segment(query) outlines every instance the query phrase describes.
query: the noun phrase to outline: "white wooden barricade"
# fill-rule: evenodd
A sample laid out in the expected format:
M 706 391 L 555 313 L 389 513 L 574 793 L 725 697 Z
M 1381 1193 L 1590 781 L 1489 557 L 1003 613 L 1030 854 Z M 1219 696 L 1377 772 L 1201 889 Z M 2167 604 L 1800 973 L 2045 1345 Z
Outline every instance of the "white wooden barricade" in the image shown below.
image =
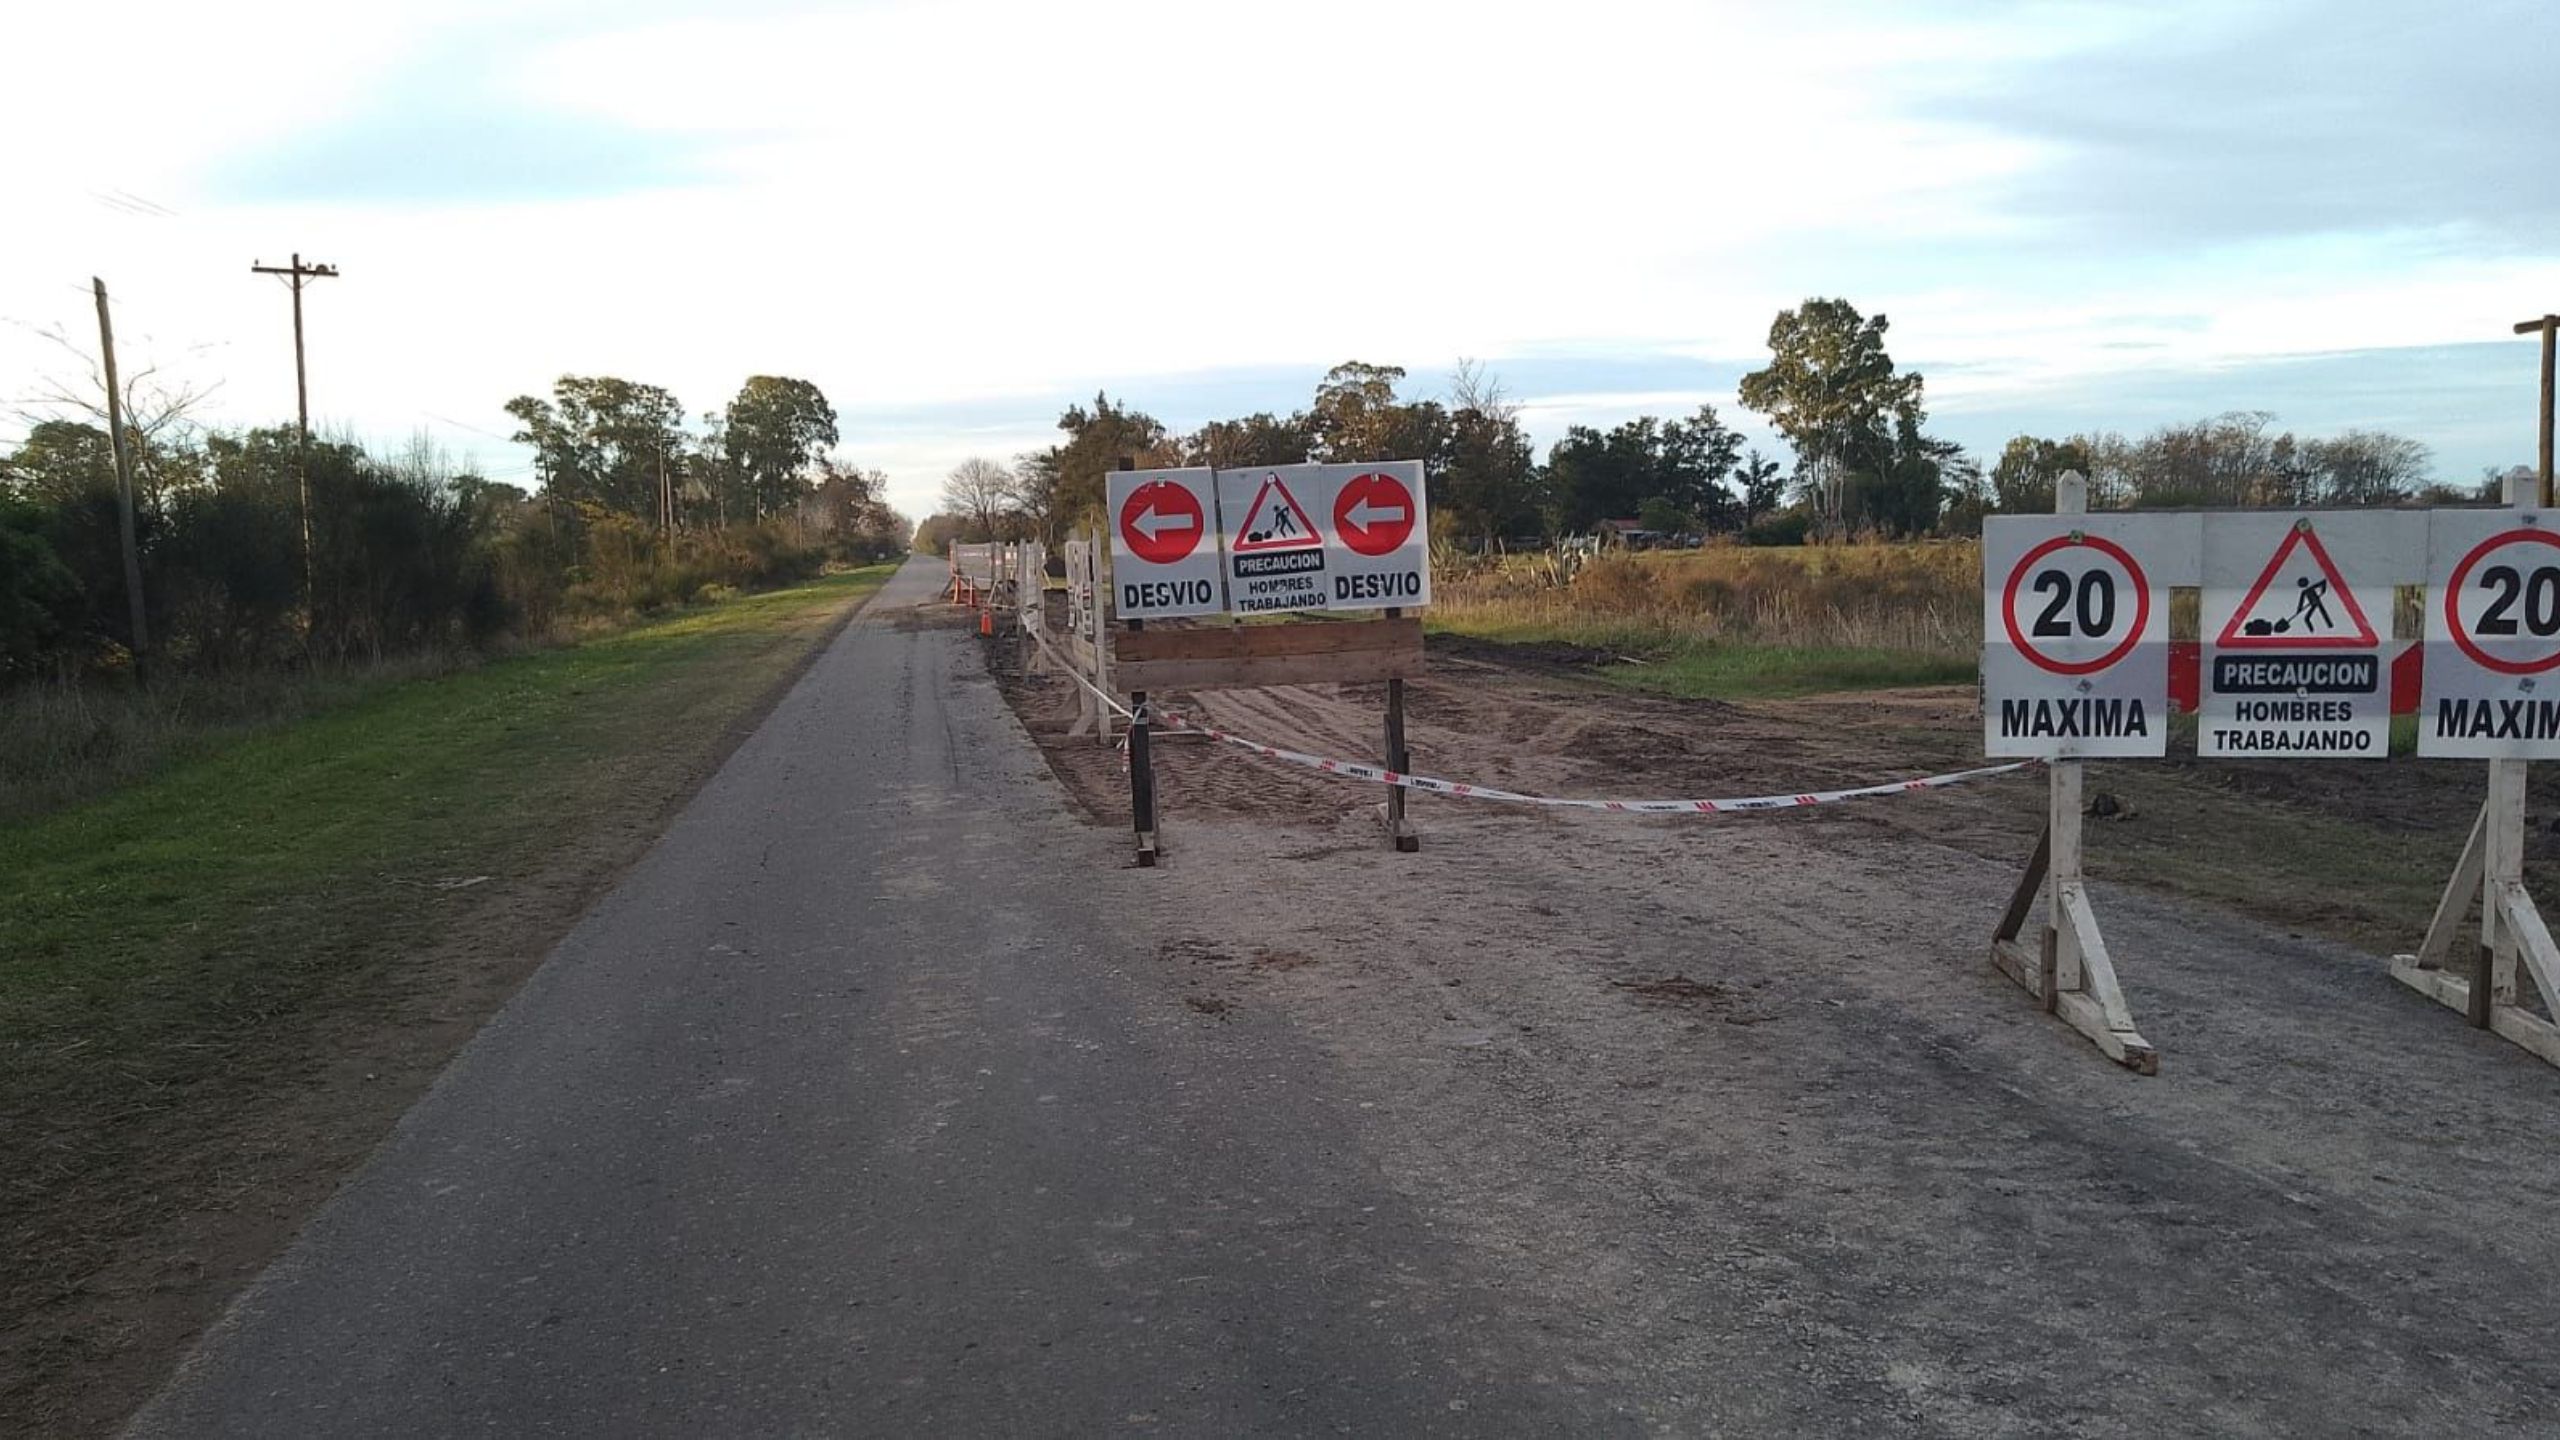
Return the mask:
M 949 547 L 950 576 L 949 597 L 954 604 L 985 605 L 993 588 L 1000 547 L 993 544 L 955 543 Z
M 2560 1027 L 2524 1003 L 2517 977 L 2520 959 L 2546 1004 L 2560 1013 L 2560 953 L 2523 879 L 2523 831 L 2528 760 L 2489 760 L 2487 797 L 2417 952 L 2393 956 L 2389 972 L 2404 984 L 2466 1015 L 2474 1026 L 2490 1030 L 2556 1066 L 2560 1066 Z M 2445 970 L 2456 934 L 2477 903 L 2480 939 L 2468 977 Z M 2539 478 L 2526 473 L 2509 479 L 2507 503 L 2520 508 L 2533 506 L 2539 498 Z
M 2417 952 L 2391 958 L 2392 976 L 2554 1065 L 2560 1065 L 2560 1026 L 2528 1003 L 2520 978 L 2528 975 L 2546 1006 L 2560 1007 L 2560 950 L 2523 881 L 2526 761 L 2518 759 L 2489 759 L 2487 797 Z M 2086 761 L 2065 759 L 2048 762 L 2047 823 L 1992 940 L 1992 961 L 2052 1013 L 2087 1036 L 2112 1058 L 2143 1073 L 2157 1073 L 2158 1051 L 2137 1030 L 2114 963 L 2098 925 L 2084 871 L 2083 815 Z M 2397 555 L 2389 573 L 2373 575 L 2370 582 L 2407 587 L 2431 584 L 2424 546 Z M 2480 943 L 2470 966 L 2448 970 L 2456 938 L 2477 907 Z M 2056 513 L 2086 512 L 2086 481 L 2074 473 L 2057 484 Z M 2508 504 L 2529 509 L 2539 497 L 2534 478 L 2510 481 Z M 2433 593 L 2424 611 L 2428 628 L 2444 623 Z
M 1113 742 L 1113 714 L 1096 699 L 1094 692 L 1111 693 L 1109 655 L 1103 632 L 1100 557 L 1104 547 L 1099 533 L 1080 533 L 1066 541 L 1064 550 L 1068 603 L 1068 632 L 1063 652 L 1093 687 L 1077 686 L 1079 715 L 1069 734 L 1074 737 L 1091 731 L 1106 745 Z

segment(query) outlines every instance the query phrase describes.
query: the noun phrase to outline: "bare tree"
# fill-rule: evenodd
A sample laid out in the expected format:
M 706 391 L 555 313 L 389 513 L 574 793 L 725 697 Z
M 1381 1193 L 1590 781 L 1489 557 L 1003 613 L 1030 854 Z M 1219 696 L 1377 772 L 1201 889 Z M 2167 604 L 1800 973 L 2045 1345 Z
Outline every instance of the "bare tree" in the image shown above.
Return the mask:
M 1506 392 L 1499 378 L 1483 362 L 1461 356 L 1449 383 L 1449 408 L 1453 411 L 1473 410 L 1498 420 L 1516 417 L 1520 407 Z
M 1015 477 L 1004 465 L 976 456 L 964 460 L 949 473 L 942 491 L 943 508 L 969 518 L 973 538 L 981 540 L 996 538 L 999 526 L 1015 502 Z
M 221 383 L 200 384 L 170 375 L 156 359 L 125 369 L 119 377 L 126 437 L 132 447 L 139 486 L 157 505 L 171 481 L 164 462 L 171 449 L 193 429 L 192 415 Z M 10 405 L 16 418 L 28 425 L 75 416 L 105 433 L 111 423 L 105 371 L 97 355 L 57 325 L 22 327 L 56 347 L 67 360 L 64 368 L 38 376 L 35 388 Z

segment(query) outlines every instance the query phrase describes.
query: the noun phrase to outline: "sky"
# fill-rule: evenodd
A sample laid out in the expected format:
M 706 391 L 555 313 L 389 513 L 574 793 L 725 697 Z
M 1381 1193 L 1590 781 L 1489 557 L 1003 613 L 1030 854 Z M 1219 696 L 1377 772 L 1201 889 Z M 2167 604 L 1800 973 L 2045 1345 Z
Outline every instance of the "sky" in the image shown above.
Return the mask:
M 82 365 L 46 334 L 93 342 L 92 275 L 110 283 L 122 360 L 210 390 L 198 414 L 222 426 L 289 422 L 294 406 L 290 304 L 281 282 L 249 271 L 296 253 L 342 268 L 306 292 L 314 426 L 395 447 L 422 433 L 496 478 L 531 481 L 503 404 L 574 372 L 664 384 L 699 415 L 759 372 L 812 379 L 840 408 L 845 457 L 886 472 L 900 509 L 927 514 L 951 465 L 1049 444 L 1060 409 L 1103 390 L 1174 425 L 1305 405 L 1324 369 L 1348 358 L 1408 367 L 1408 394 L 1437 395 L 1462 357 L 1490 367 L 1543 444 L 1571 427 L 1711 405 L 1775 452 L 1779 447 L 1733 397 L 1778 311 L 1819 294 L 1888 315 L 1895 359 L 1926 375 L 1933 431 L 1990 459 L 2011 434 L 2143 429 L 2242 408 L 2306 435 L 2378 427 L 2423 440 L 2447 480 L 2532 459 L 2537 352 L 2510 324 L 2560 307 L 2559 4 L 1994 0 L 1165 3 L 395 0 L 226 7 L 142 1 L 14 13 L 0 121 L 16 139 L 0 248 L 0 444 L 22 432 L 30 398 Z

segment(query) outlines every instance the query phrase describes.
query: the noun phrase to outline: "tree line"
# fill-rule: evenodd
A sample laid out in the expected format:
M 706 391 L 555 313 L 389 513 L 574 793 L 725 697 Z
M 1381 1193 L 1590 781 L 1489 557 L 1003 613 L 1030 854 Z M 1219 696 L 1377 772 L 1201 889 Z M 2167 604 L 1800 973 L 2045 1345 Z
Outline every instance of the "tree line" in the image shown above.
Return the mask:
M 1741 377 L 1737 398 L 1786 443 L 1785 457 L 1763 456 L 1709 404 L 1679 417 L 1640 416 L 1606 429 L 1577 424 L 1537 456 L 1513 403 L 1489 370 L 1463 361 L 1443 397 L 1407 397 L 1404 368 L 1353 361 L 1330 369 L 1303 410 L 1212 420 L 1185 434 L 1106 394 L 1064 410 L 1060 442 L 1003 464 L 975 457 L 954 470 L 917 543 L 932 550 L 951 540 L 1042 537 L 1052 542 L 1101 515 L 1105 475 L 1127 456 L 1141 466 L 1243 466 L 1417 458 L 1426 461 L 1435 538 L 1478 547 L 1590 532 L 1611 520 L 1659 533 L 1779 544 L 1860 534 L 1901 537 L 1976 533 L 1986 513 L 2050 511 L 2054 478 L 2072 468 L 2091 475 L 2093 503 L 2104 507 L 2281 504 L 2336 506 L 2470 498 L 2471 493 L 2432 483 L 2427 448 L 2407 438 L 2362 428 L 2320 439 L 2275 432 L 2266 412 L 2234 412 L 2128 439 L 2118 433 L 2014 438 L 1989 469 L 1961 446 L 1929 433 L 1925 377 L 1891 358 L 1886 315 L 1864 316 L 1848 300 L 1816 298 L 1778 314 L 1768 333 L 1769 363 Z
M 69 681 L 151 665 L 212 672 L 380 657 L 409 650 L 483 646 L 507 635 L 542 635 L 563 622 L 650 609 L 813 575 L 830 559 L 881 559 L 905 549 L 908 529 L 884 501 L 884 476 L 836 460 L 837 415 L 814 384 L 784 377 L 753 376 L 728 405 L 690 429 L 672 392 L 614 376 L 562 376 L 548 397 L 520 396 L 506 405 L 536 457 L 534 490 L 490 480 L 422 438 L 384 454 L 344 437 L 304 437 L 293 426 L 232 430 L 199 426 L 142 392 L 127 396 L 139 617 L 128 585 L 113 438 L 97 415 L 43 417 L 0 462 L 0 685 L 43 676 Z

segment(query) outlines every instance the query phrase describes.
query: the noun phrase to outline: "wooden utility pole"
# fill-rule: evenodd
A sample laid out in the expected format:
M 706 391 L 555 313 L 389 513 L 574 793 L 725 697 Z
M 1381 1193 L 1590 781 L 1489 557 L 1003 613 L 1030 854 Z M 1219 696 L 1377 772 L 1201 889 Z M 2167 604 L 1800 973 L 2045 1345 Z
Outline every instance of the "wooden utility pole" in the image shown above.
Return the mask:
M 2539 319 L 2515 324 L 2514 331 L 2520 335 L 2539 331 L 2541 339 L 2539 462 L 2539 504 L 2546 508 L 2554 506 L 2554 419 L 2555 397 L 2555 345 L 2560 342 L 2560 315 L 2547 314 Z
M 296 366 L 298 421 L 297 469 L 305 582 L 305 623 L 308 628 L 315 603 L 312 513 L 308 475 L 309 426 L 302 293 L 306 280 L 339 276 L 336 266 L 315 262 L 307 266 L 295 252 L 288 267 L 268 267 L 253 261 L 253 273 L 286 276 L 291 287 Z
M 130 623 L 137 676 L 144 675 L 149 644 L 138 547 L 132 465 L 124 421 L 121 392 L 113 341 L 108 292 L 102 279 L 92 277 L 98 318 L 112 452 L 118 475 L 119 519 L 123 565 L 128 594 Z

